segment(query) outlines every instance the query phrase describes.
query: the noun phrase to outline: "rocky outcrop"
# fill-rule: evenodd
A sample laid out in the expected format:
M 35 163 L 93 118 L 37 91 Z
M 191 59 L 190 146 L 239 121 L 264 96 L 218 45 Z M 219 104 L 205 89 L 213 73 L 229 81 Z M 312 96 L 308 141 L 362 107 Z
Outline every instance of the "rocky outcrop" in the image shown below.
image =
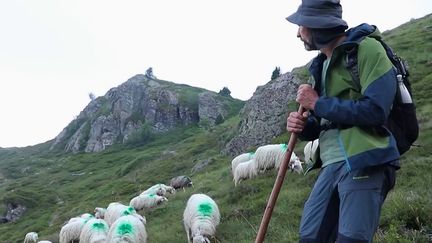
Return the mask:
M 227 108 L 225 107 L 223 102 L 221 102 L 222 96 L 213 92 L 204 92 L 199 94 L 199 115 L 200 121 L 207 121 L 211 127 L 224 120 L 228 114 Z
M 295 101 L 296 93 L 300 80 L 294 73 L 286 73 L 262 86 L 258 87 L 251 98 L 245 104 L 240 113 L 241 121 L 239 127 L 239 132 L 226 146 L 224 153 L 234 156 L 246 152 L 251 148 L 265 144 L 270 143 L 273 138 L 285 132 L 286 118 L 289 112 L 288 103 Z
M 91 152 L 101 151 L 116 143 L 125 143 L 132 137 L 147 129 L 154 133 L 166 132 L 176 127 L 185 125 L 196 124 L 203 119 L 214 125 L 217 119 L 224 119 L 228 113 L 223 102 L 224 97 L 212 92 L 203 89 L 155 79 L 142 75 L 136 75 L 121 85 L 108 91 L 106 95 L 92 100 L 84 110 L 56 137 L 50 149 L 62 149 L 68 152 L 76 152 L 80 151 Z
M 13 203 L 7 203 L 6 208 L 6 213 L 4 216 L 0 216 L 0 223 L 14 222 L 20 218 L 24 213 L 26 211 L 26 207 L 24 205 Z

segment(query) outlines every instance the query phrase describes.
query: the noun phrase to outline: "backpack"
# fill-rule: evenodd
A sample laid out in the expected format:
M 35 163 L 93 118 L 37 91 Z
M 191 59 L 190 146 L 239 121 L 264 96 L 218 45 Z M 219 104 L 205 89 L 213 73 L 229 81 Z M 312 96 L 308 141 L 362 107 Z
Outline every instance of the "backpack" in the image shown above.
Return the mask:
M 387 121 L 385 126 L 393 135 L 396 141 L 399 152 L 401 155 L 410 149 L 411 145 L 415 142 L 419 134 L 419 129 L 415 106 L 412 100 L 412 95 L 411 84 L 408 78 L 409 74 L 407 67 L 406 62 L 394 53 L 392 49 L 381 39 L 375 38 L 384 48 L 389 59 L 392 63 L 396 71 L 397 89 L 394 101 Z M 350 73 L 358 90 L 361 90 L 360 83 L 357 55 L 357 46 L 346 52 L 346 67 Z

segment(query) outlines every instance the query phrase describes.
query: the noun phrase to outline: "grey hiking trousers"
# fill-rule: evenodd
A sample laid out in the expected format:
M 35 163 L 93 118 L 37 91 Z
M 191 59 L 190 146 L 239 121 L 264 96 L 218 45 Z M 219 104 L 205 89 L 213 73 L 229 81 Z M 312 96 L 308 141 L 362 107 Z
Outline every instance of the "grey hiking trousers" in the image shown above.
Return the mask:
M 372 242 L 373 236 L 377 229 L 382 205 L 388 193 L 393 187 L 395 183 L 395 167 L 388 164 L 370 167 L 365 168 L 348 172 L 344 162 L 338 162 L 327 166 L 321 169 L 320 173 L 309 197 L 305 204 L 300 226 L 300 242 L 305 243 L 314 242 L 325 243 L 329 242 L 334 243 L 356 242 L 360 243 Z

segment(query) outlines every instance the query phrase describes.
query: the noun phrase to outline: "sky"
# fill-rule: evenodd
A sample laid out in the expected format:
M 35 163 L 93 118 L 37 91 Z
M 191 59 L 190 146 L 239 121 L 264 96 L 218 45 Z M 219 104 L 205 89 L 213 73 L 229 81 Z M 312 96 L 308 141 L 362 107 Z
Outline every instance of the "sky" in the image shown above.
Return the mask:
M 143 74 L 151 66 L 156 78 L 203 88 L 217 92 L 227 86 L 233 97 L 243 100 L 249 99 L 257 87 L 267 83 L 275 67 L 280 67 L 282 74 L 308 62 L 318 52 L 306 52 L 301 42 L 296 38 L 297 26 L 286 21 L 285 17 L 296 11 L 300 0 L 151 0 L 0 0 L 0 109 L 2 113 L 0 120 L 0 147 L 21 147 L 38 144 L 54 138 L 90 103 L 89 92 L 101 97 L 111 88 L 118 86 L 137 74 Z M 432 13 L 432 0 L 426 0 L 342 0 L 343 18 L 352 27 L 365 22 L 376 25 L 382 31 L 392 29 L 415 18 L 419 18 Z

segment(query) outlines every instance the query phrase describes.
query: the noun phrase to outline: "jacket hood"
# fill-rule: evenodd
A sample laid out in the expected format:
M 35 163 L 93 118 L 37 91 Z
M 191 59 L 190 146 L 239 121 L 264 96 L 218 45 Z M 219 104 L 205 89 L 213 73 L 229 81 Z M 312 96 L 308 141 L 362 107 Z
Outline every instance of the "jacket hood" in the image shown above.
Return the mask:
M 372 37 L 376 39 L 381 39 L 381 34 L 377 27 L 375 26 L 364 23 L 359 25 L 348 30 L 346 33 L 347 38 L 346 38 L 345 42 L 359 42 L 367 36 Z

